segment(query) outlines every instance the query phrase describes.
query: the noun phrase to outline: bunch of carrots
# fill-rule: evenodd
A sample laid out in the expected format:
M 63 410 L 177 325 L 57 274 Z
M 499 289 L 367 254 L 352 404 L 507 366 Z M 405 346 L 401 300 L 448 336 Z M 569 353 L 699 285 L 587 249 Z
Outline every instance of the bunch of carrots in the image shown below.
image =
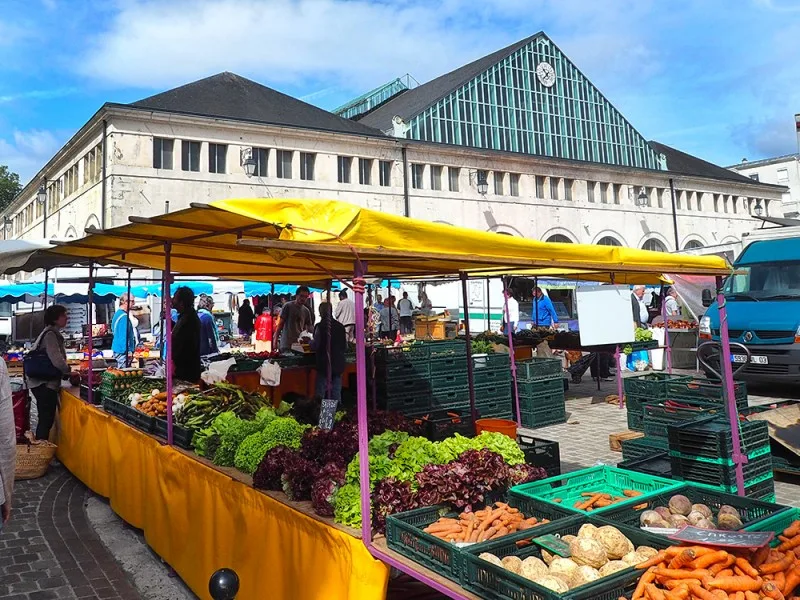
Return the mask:
M 800 559 L 793 551 L 800 546 L 800 520 L 796 520 L 778 537 L 782 543 L 772 550 L 768 545 L 756 550 L 746 549 L 726 550 L 700 546 L 673 546 L 659 552 L 654 558 L 636 567 L 645 570 L 630 600 L 800 600 L 800 596 L 794 594 L 800 584 Z
M 613 496 L 609 493 L 597 492 L 585 492 L 581 493 L 581 499 L 574 502 L 573 507 L 585 511 L 590 512 L 595 509 L 606 507 L 619 502 L 626 501 L 632 498 L 642 495 L 642 492 L 634 490 L 624 490 L 622 496 Z M 641 510 L 647 507 L 646 503 L 632 507 L 636 510 Z M 554 503 L 562 503 L 562 498 L 553 498 Z
M 488 506 L 482 510 L 462 512 L 458 518 L 440 518 L 423 530 L 427 533 L 450 542 L 479 542 L 495 539 L 516 531 L 527 529 L 550 522 L 546 519 L 539 520 L 534 517 L 527 518 L 516 508 L 509 507 L 506 503 L 498 502 L 492 507 Z

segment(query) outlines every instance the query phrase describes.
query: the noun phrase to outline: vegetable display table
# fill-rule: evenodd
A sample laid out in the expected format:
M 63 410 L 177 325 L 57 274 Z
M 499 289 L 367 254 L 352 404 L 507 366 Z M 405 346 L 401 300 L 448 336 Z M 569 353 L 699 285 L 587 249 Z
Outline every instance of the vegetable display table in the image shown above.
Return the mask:
M 156 438 L 138 431 L 77 397 L 77 390 L 62 390 L 61 399 L 58 459 L 92 491 L 109 499 L 112 509 L 130 525 L 143 530 L 148 545 L 164 559 L 199 597 L 208 599 L 208 577 L 222 566 L 236 570 L 242 583 L 238 599 L 283 598 L 384 599 L 390 569 L 371 555 L 355 532 L 312 514 L 308 503 L 286 503 L 251 487 L 249 478 L 228 469 L 219 469 L 197 459 L 193 454 L 168 446 Z

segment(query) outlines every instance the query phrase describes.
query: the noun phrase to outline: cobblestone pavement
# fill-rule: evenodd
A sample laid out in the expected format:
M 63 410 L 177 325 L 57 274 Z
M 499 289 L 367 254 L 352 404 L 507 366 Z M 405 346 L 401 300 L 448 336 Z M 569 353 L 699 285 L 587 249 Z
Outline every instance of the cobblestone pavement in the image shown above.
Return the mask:
M 20 482 L 15 486 L 14 503 L 11 522 L 0 533 L 0 599 L 29 600 L 62 600 L 85 599 L 131 600 L 141 598 L 125 573 L 91 527 L 84 510 L 88 490 L 62 466 L 54 465 L 45 477 L 36 480 Z

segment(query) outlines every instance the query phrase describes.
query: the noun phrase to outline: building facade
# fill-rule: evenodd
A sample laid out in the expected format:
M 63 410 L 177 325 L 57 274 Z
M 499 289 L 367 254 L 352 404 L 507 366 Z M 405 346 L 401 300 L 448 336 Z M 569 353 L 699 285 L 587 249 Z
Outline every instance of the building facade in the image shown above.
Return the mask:
M 5 238 L 71 238 L 83 236 L 87 227 L 108 228 L 126 223 L 129 215 L 150 216 L 187 207 L 192 203 L 235 197 L 292 198 L 329 198 L 426 220 L 549 241 L 617 245 L 665 251 L 692 249 L 740 240 L 741 234 L 754 228 L 753 211 L 760 205 L 764 214 L 781 216 L 783 185 L 768 185 L 643 138 L 544 34 L 538 34 L 414 89 L 398 79 L 338 109 L 348 119 L 312 106 L 231 73 L 224 73 L 127 105 L 105 104 L 39 172 L 3 215 Z M 42 186 L 47 193 L 44 203 L 37 199 Z
M 800 154 L 791 154 L 773 158 L 755 161 L 744 160 L 739 164 L 731 166 L 728 168 L 759 182 L 785 186 L 789 189 L 781 194 L 781 209 L 783 214 L 773 214 L 772 216 L 791 218 L 797 218 L 800 214 Z

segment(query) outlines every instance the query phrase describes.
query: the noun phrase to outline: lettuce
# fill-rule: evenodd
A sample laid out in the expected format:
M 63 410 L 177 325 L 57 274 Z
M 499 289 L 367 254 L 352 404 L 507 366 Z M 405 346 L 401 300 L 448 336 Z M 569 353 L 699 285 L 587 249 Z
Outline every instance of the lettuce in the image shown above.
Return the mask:
M 359 485 L 350 483 L 339 488 L 336 492 L 334 498 L 334 518 L 336 522 L 356 528 L 360 528 L 362 524 L 361 511 L 361 502 Z

